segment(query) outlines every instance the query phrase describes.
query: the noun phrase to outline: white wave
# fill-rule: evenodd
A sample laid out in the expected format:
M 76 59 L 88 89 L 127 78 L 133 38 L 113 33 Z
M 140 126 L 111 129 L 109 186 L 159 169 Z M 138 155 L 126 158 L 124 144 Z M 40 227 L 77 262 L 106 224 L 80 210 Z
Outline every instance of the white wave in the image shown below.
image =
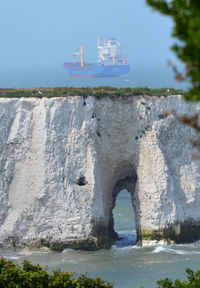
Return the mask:
M 130 250 L 138 248 L 141 248 L 137 246 L 138 247 L 134 246 L 129 246 L 121 247 L 114 245 L 112 245 L 111 250 L 115 250 L 119 251 L 124 250 Z
M 68 248 L 64 249 L 61 253 L 63 253 L 61 254 L 66 253 L 70 251 L 74 251 L 74 250 L 70 248 Z
M 165 247 L 161 246 L 159 246 L 155 248 L 152 252 L 153 253 L 158 253 L 162 252 L 166 250 Z
M 17 260 L 21 258 L 20 256 L 16 256 L 6 255 L 4 257 L 11 260 Z
M 176 250 L 172 249 L 172 253 L 179 254 L 180 255 L 184 255 L 188 254 L 188 252 L 183 250 Z
M 182 255 L 187 254 L 187 251 L 182 250 L 178 250 L 174 249 L 164 246 L 159 246 L 155 248 L 152 252 L 153 253 L 157 253 L 164 252 L 169 253 Z
M 159 253 L 163 252 L 168 253 L 180 255 L 189 255 L 193 254 L 193 255 L 197 254 L 196 255 L 200 254 L 200 251 L 188 251 L 179 249 L 175 249 L 164 246 L 159 246 L 155 248 L 152 252 L 153 253 Z

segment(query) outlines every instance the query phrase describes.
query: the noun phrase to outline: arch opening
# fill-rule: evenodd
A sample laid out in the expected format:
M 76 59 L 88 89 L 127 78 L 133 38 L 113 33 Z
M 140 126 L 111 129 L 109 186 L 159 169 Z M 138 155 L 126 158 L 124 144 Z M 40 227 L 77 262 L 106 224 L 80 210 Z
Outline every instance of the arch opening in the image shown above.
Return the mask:
M 135 245 L 137 240 L 136 226 L 135 223 L 135 213 L 133 205 L 132 207 L 132 203 L 131 194 L 125 189 L 121 191 L 120 191 L 116 199 L 116 203 L 114 209 L 113 207 L 114 228 L 114 229 L 118 236 L 117 240 L 115 241 L 116 245 L 117 246 L 122 247 L 124 246 Z
M 137 198 L 135 194 L 135 188 L 137 179 L 136 175 L 132 177 L 127 177 L 124 179 L 117 182 L 114 187 L 112 195 L 112 209 L 110 213 L 110 231 L 112 231 L 113 238 L 115 241 L 115 245 L 119 247 L 134 245 L 136 244 L 138 239 L 137 234 L 138 215 Z

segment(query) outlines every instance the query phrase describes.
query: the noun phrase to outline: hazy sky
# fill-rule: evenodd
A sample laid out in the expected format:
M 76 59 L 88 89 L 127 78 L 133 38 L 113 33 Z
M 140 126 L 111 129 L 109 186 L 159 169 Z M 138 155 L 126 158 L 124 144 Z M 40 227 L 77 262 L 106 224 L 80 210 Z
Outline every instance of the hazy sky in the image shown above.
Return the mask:
M 78 50 L 79 46 L 83 44 L 85 48 L 85 61 L 97 61 L 97 37 L 101 35 L 101 38 L 106 40 L 111 37 L 119 40 L 123 45 L 123 53 L 127 56 L 129 63 L 155 63 L 166 62 L 168 58 L 174 60 L 175 57 L 168 47 L 174 42 L 170 35 L 172 27 L 172 23 L 170 19 L 154 11 L 145 4 L 145 0 L 52 0 L 0 0 L 0 33 L 1 37 L 0 48 L 0 70 L 7 69 L 19 70 L 62 65 L 63 61 L 71 61 L 72 57 L 71 53 Z

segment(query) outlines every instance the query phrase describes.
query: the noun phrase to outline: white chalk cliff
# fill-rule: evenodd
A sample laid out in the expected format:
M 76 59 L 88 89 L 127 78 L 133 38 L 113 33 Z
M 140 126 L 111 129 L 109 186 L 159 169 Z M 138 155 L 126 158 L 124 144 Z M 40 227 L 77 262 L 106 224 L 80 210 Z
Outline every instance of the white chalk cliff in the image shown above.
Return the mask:
M 100 100 L 93 97 L 85 98 L 78 96 L 74 97 L 44 99 L 30 98 L 10 99 L 0 98 L 0 245 L 5 247 L 12 246 L 37 246 L 44 245 L 57 249 L 70 246 L 76 248 L 93 249 L 110 246 L 110 238 L 114 237 L 112 209 L 114 207 L 117 194 L 125 187 L 131 193 L 135 212 L 138 241 L 145 239 L 165 239 L 169 241 L 182 242 L 200 239 L 200 160 L 193 158 L 194 150 L 190 141 L 196 137 L 194 130 L 189 127 L 180 123 L 172 114 L 164 116 L 165 112 L 174 110 L 181 115 L 185 114 L 191 115 L 199 110 L 199 106 L 195 104 L 186 104 L 180 96 L 160 97 L 145 97 L 141 96 L 111 99 L 106 97 Z

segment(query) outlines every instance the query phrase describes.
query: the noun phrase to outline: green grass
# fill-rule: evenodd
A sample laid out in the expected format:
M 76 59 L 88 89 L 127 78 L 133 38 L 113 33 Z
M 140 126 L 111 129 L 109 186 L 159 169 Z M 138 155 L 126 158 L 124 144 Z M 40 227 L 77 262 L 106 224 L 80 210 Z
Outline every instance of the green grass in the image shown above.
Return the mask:
M 102 87 L 90 88 L 76 88 L 72 87 L 56 88 L 51 88 L 29 89 L 0 89 L 0 97 L 11 98 L 19 98 L 23 97 L 28 98 L 32 97 L 43 98 L 43 97 L 48 98 L 57 97 L 78 96 L 82 96 L 84 97 L 93 96 L 98 99 L 106 97 L 114 98 L 121 97 L 130 97 L 142 95 L 155 96 L 159 97 L 163 96 L 174 95 L 185 95 L 186 92 L 183 90 L 177 90 L 172 88 L 150 89 L 146 87 L 132 88 L 122 88 L 118 89 L 113 87 L 101 86 Z M 39 91 L 43 93 L 41 95 Z

